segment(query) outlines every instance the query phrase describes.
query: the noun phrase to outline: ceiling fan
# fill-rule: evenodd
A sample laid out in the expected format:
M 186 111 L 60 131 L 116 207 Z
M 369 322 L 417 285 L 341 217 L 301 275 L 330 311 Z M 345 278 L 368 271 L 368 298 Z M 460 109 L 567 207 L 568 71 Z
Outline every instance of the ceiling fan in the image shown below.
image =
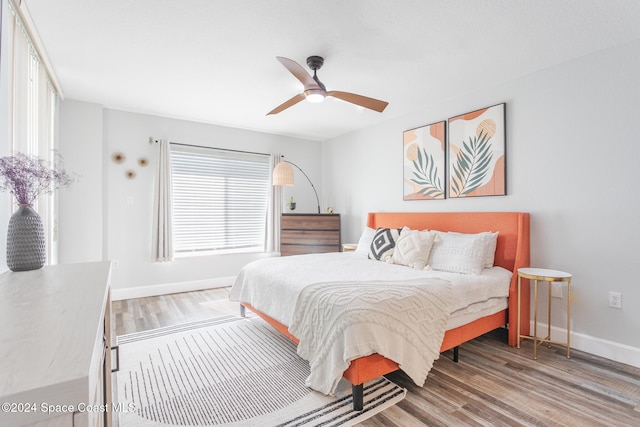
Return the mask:
M 347 92 L 337 91 L 327 91 L 325 86 L 317 77 L 317 70 L 321 68 L 324 63 L 324 58 L 317 56 L 311 56 L 307 58 L 307 64 L 313 72 L 312 77 L 303 67 L 293 60 L 283 57 L 276 57 L 304 86 L 304 91 L 296 95 L 272 110 L 266 115 L 276 114 L 292 106 L 305 99 L 311 102 L 322 102 L 328 95 L 381 113 L 389 103 L 372 98 Z

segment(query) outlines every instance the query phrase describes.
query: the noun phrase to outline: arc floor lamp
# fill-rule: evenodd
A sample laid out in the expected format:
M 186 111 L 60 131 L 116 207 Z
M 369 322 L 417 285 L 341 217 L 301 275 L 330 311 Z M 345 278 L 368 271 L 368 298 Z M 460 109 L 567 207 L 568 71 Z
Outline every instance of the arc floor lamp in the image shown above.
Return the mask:
M 315 194 L 317 202 L 317 213 L 320 214 L 320 205 L 318 195 L 314 185 L 310 179 L 307 175 L 299 166 L 292 162 L 284 160 L 277 164 L 274 168 L 272 176 L 272 182 L 274 186 L 290 186 L 294 185 L 294 173 L 292 165 L 296 167 L 306 178 L 309 182 Z

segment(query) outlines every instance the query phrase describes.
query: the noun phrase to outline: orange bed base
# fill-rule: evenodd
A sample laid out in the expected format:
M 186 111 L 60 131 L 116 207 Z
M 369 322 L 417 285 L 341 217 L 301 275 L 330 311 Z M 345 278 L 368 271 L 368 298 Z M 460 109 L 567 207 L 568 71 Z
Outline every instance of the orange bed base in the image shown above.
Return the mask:
M 441 352 L 451 349 L 502 326 L 509 325 L 508 334 L 508 345 L 517 346 L 517 269 L 530 266 L 529 214 L 517 212 L 431 213 L 412 212 L 410 213 L 369 213 L 367 225 L 374 229 L 382 227 L 395 228 L 406 226 L 412 229 L 429 229 L 445 231 L 455 231 L 465 233 L 477 233 L 487 231 L 499 232 L 494 264 L 514 272 L 509 289 L 508 308 L 492 315 L 481 318 L 457 328 L 446 331 L 441 347 Z M 352 361 L 343 376 L 355 386 L 362 384 L 370 380 L 399 369 L 397 363 L 378 354 L 373 354 Z M 521 302 L 521 334 L 529 334 L 529 282 L 523 279 Z M 243 304 L 297 344 L 299 340 L 289 332 L 286 326 L 255 309 L 250 304 Z

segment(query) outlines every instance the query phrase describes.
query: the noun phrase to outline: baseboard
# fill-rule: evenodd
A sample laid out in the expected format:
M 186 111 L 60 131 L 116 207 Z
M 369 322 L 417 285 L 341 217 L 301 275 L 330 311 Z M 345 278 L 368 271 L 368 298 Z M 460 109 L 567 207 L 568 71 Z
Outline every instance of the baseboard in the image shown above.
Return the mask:
M 234 282 L 235 276 L 223 277 L 203 280 L 162 284 L 144 286 L 127 288 L 111 289 L 111 294 L 112 300 L 123 300 L 127 299 L 148 297 L 182 292 L 186 292 L 230 286 Z
M 640 348 L 635 347 L 591 336 L 581 333 L 571 332 L 570 338 L 571 340 L 571 348 L 579 350 L 625 364 L 640 368 Z M 551 326 L 551 339 L 555 341 L 562 342 L 566 341 L 567 332 L 566 329 Z M 538 327 L 539 335 L 546 336 L 547 324 L 538 323 Z M 531 322 L 530 329 L 533 334 L 533 322 Z

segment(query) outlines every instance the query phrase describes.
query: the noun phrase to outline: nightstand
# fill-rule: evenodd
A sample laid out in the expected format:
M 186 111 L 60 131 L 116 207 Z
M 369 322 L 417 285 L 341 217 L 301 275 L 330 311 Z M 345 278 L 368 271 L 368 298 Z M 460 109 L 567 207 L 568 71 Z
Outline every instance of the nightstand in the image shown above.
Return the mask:
M 532 339 L 534 342 L 533 359 L 537 359 L 537 347 L 546 342 L 549 348 L 552 344 L 556 344 L 566 346 L 567 350 L 567 358 L 570 358 L 570 315 L 571 293 L 571 274 L 561 271 L 539 268 L 520 268 L 518 271 L 518 311 L 517 315 L 518 319 L 517 330 L 517 348 L 520 348 L 520 343 L 521 339 Z M 566 342 L 555 342 L 551 340 L 551 305 L 552 293 L 551 291 L 553 282 L 567 282 L 567 335 Z M 533 281 L 534 297 L 533 301 L 534 321 L 534 331 L 533 336 L 520 334 L 520 317 L 521 309 L 520 305 L 521 281 L 523 278 L 528 279 Z M 547 282 L 548 290 L 547 332 L 546 338 L 538 338 L 537 333 L 538 292 L 538 283 L 542 281 Z

